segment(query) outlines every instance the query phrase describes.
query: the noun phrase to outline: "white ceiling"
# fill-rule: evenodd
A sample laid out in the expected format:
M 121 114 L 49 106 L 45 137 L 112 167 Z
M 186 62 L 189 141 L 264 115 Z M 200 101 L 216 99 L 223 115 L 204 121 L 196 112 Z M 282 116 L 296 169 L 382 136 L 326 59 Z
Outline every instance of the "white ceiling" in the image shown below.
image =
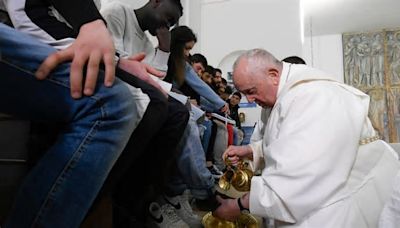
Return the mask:
M 313 36 L 319 35 L 338 34 L 348 32 L 375 31 L 375 30 L 400 28 L 400 0 L 300 0 L 304 10 L 305 21 L 304 26 L 306 36 L 310 36 L 312 31 Z

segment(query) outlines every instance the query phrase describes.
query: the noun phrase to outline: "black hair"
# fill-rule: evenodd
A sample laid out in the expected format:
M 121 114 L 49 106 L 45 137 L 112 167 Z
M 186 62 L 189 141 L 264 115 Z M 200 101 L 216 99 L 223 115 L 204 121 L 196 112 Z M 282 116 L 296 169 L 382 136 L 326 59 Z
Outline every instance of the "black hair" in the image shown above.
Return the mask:
M 179 8 L 181 16 L 182 14 L 183 16 L 183 7 L 180 0 L 169 0 L 172 2 Z
M 209 73 L 213 78 L 215 75 L 215 70 L 212 66 L 208 65 L 204 68 L 206 69 L 203 71 Z
M 241 100 L 242 96 L 241 93 L 237 91 L 233 93 L 232 96 L 235 95 L 239 97 Z
M 217 68 L 215 68 L 215 71 L 218 72 L 222 74 L 222 73 L 221 69 Z
M 285 58 L 281 61 L 294 64 L 302 64 L 306 65 L 306 62 L 301 58 L 297 56 L 290 56 Z
M 201 54 L 197 53 L 191 56 L 190 57 L 189 61 L 191 64 L 196 63 L 200 63 L 202 64 L 204 68 L 206 68 L 208 64 L 206 57 Z
M 185 67 L 186 62 L 185 58 L 184 53 L 185 44 L 192 41 L 197 42 L 197 37 L 189 27 L 185 26 L 178 26 L 171 30 L 170 56 L 168 62 L 168 69 L 167 74 L 165 80 L 169 82 L 175 81 L 179 86 L 183 83 L 184 79 Z
M 225 78 L 221 78 L 221 82 L 225 85 L 229 84 L 228 83 L 226 79 Z

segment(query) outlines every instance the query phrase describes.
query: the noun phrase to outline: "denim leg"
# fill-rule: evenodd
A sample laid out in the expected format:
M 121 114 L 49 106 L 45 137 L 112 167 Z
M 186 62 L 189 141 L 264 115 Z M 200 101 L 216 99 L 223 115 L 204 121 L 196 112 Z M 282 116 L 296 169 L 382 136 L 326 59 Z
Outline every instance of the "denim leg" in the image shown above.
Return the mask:
M 228 131 L 226 125 L 222 122 L 218 120 L 214 120 L 214 124 L 217 126 L 217 130 L 215 138 L 215 142 L 213 152 L 213 162 L 216 167 L 217 165 L 217 169 L 224 170 L 226 165 L 222 158 L 223 154 L 227 148 L 228 146 Z
M 203 199 L 207 198 L 213 194 L 214 183 L 214 179 L 206 166 L 205 153 L 202 146 L 197 125 L 192 115 L 191 116 L 187 125 L 182 139 L 179 146 L 181 149 L 181 153 L 177 159 L 177 164 L 180 175 L 180 177 L 174 177 L 169 187 L 169 191 L 173 192 L 177 195 L 182 193 L 188 187 L 191 191 L 193 196 L 198 199 Z
M 136 115 L 136 107 L 128 89 L 124 84 L 117 80 L 112 88 L 105 88 L 102 84 L 104 77 L 104 72 L 100 72 L 95 95 L 75 100 L 71 98 L 69 84 L 69 64 L 61 64 L 48 79 L 41 81 L 35 79 L 33 73 L 48 54 L 56 50 L 12 29 L 0 23 L 0 112 L 11 114 L 23 118 L 44 121 L 57 121 L 67 123 L 55 144 L 48 150 L 26 177 L 17 194 L 13 208 L 5 225 L 6 228 L 23 227 L 78 227 L 87 212 L 113 165 L 122 151 L 137 122 Z
M 202 139 L 202 144 L 204 151 L 208 151 L 206 150 L 208 149 L 211 135 L 212 127 L 212 121 L 206 118 L 206 119 L 202 124 L 205 128 L 204 133 Z

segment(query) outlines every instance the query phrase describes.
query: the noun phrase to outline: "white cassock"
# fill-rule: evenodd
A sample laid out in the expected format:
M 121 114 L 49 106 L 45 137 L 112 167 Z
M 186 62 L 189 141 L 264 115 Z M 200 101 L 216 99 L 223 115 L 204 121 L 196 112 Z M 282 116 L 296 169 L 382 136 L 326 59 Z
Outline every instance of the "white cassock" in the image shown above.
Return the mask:
M 369 97 L 359 90 L 336 81 L 327 74 L 304 65 L 290 65 L 285 63 L 281 77 L 277 101 L 274 107 L 270 110 L 265 109 L 252 137 L 253 160 L 255 168 L 262 169 L 261 176 L 254 176 L 251 183 L 250 200 L 250 210 L 253 214 L 274 219 L 277 227 L 350 228 L 377 227 L 382 208 L 392 192 L 392 183 L 400 166 L 392 148 L 384 141 L 376 140 L 375 132 L 368 118 Z

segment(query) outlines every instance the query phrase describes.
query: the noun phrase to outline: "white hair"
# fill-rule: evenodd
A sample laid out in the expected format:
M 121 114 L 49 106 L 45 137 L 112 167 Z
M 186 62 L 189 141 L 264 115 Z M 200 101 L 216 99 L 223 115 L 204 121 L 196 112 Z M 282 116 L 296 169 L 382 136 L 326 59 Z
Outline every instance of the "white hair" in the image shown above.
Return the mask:
M 248 61 L 247 68 L 247 72 L 251 73 L 255 73 L 269 68 L 272 67 L 280 67 L 282 63 L 269 52 L 263 49 L 251 49 L 240 55 L 234 63 L 233 68 L 234 73 L 235 71 L 238 66 L 239 62 L 245 59 Z

